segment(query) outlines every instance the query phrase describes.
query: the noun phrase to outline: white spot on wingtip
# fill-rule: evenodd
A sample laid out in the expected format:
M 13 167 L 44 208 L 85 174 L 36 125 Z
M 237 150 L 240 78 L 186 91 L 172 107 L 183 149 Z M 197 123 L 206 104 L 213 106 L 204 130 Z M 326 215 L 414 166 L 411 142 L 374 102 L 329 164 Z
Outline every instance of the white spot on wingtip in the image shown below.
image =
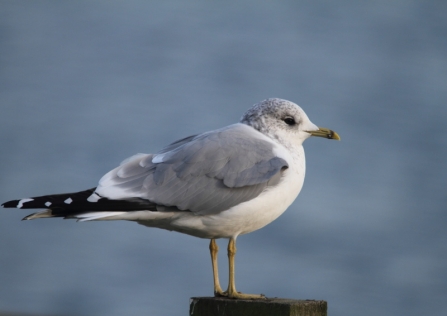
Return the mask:
M 50 207 L 52 203 L 48 201 L 48 202 L 45 203 L 45 205 L 46 207 Z
M 74 201 L 70 198 L 69 198 L 65 200 L 64 203 L 69 204 L 70 204 Z
M 93 203 L 98 201 L 101 197 L 95 193 L 92 194 L 92 195 L 87 198 L 87 199 L 88 202 L 92 202 Z
M 34 200 L 35 199 L 26 198 L 25 199 L 21 199 L 18 204 L 17 207 L 18 208 L 22 208 L 24 203 L 26 203 Z

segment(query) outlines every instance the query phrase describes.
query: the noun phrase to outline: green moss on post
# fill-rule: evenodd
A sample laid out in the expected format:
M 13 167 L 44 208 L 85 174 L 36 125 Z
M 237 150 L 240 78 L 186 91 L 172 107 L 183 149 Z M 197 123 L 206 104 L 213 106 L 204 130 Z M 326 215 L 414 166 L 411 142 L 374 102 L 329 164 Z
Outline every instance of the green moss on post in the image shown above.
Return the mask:
M 327 316 L 327 301 L 303 300 L 298 300 L 274 298 L 268 298 L 264 300 L 240 300 L 212 297 L 194 297 L 190 299 L 190 316 L 268 316 L 274 315 L 277 316 Z

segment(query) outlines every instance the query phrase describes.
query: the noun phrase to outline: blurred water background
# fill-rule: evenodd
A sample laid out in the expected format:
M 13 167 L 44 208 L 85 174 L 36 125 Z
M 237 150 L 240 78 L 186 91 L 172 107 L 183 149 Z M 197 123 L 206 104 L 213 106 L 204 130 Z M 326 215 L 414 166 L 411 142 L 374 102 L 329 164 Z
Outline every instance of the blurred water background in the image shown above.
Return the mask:
M 263 229 L 239 238 L 236 270 L 238 291 L 288 298 L 328 300 L 330 315 L 439 315 L 447 312 L 447 129 L 447 39 L 447 1 L 222 1 L 16 1 L 0 2 L 0 201 L 39 195 L 83 190 L 95 186 L 100 177 L 128 156 L 140 152 L 153 152 L 178 138 L 235 123 L 249 106 L 269 97 L 281 97 L 300 104 L 315 124 L 333 129 L 341 135 L 341 142 L 312 139 L 306 141 L 307 175 L 304 188 L 296 201 L 280 218 Z M 80 223 L 61 219 L 21 222 L 27 211 L 4 209 L 0 214 L 0 311 L 53 315 L 186 315 L 190 296 L 212 296 L 212 276 L 208 248 L 208 241 L 126 222 L 102 222 Z M 226 241 L 219 241 L 221 280 L 226 287 Z

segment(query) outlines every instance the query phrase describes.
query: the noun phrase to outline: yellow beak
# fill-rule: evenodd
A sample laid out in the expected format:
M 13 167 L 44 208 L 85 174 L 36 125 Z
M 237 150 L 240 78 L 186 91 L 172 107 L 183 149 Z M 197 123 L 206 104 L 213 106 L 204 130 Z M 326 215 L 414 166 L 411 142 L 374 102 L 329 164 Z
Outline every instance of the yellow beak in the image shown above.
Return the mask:
M 313 131 L 305 131 L 311 134 L 311 136 L 314 136 L 321 137 L 329 139 L 340 140 L 340 136 L 335 132 L 329 129 L 325 128 L 319 127 L 319 130 Z

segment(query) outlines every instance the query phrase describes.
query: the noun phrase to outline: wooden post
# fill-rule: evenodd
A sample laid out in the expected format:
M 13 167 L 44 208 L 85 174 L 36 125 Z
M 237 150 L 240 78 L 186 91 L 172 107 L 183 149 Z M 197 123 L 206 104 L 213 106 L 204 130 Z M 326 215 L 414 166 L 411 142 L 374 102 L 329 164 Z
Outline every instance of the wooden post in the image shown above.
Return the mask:
M 305 300 L 298 300 L 274 298 L 251 300 L 232 299 L 217 297 L 194 297 L 190 299 L 190 316 L 277 316 L 327 316 L 327 301 Z

